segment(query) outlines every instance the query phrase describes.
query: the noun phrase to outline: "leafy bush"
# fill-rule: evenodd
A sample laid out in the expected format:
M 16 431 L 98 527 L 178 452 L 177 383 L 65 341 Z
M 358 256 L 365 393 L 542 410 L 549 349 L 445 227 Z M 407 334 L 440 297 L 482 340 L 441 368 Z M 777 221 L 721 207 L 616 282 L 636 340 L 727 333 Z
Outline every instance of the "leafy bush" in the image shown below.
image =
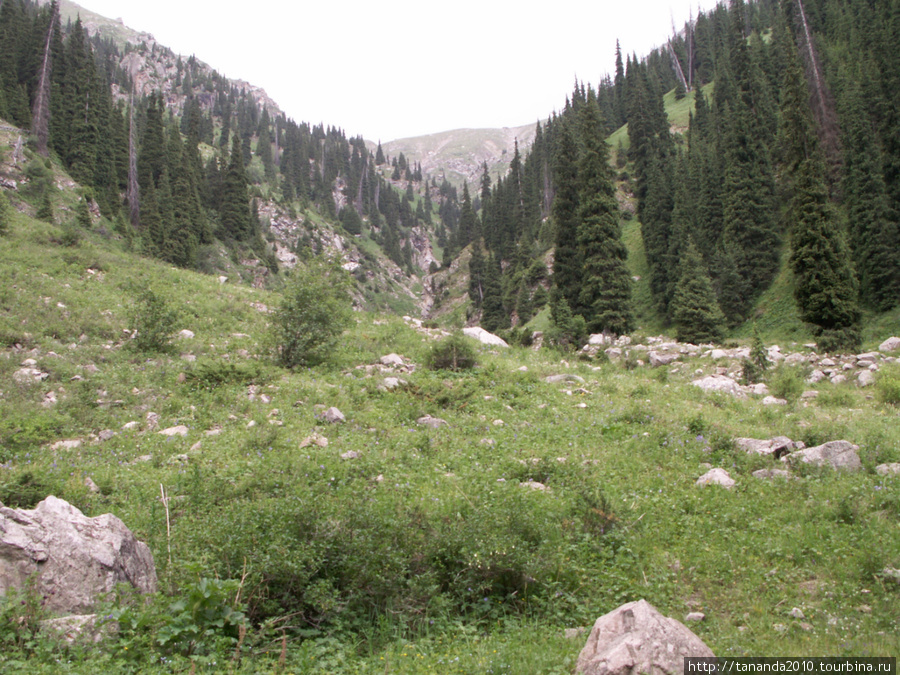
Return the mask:
M 340 335 L 350 324 L 352 311 L 346 274 L 339 268 L 318 263 L 309 263 L 294 269 L 292 280 L 284 292 L 282 303 L 275 312 L 272 328 L 272 337 L 276 359 L 279 364 L 289 369 L 317 364 L 327 360 Z
M 805 384 L 802 373 L 798 369 L 782 365 L 780 365 L 774 372 L 771 379 L 771 389 L 774 396 L 790 401 L 795 401 L 799 399 L 805 388 Z
M 466 338 L 460 334 L 455 334 L 435 344 L 426 358 L 426 366 L 432 370 L 448 370 L 456 372 L 473 368 L 478 364 L 474 349 Z
M 5 193 L 0 189 L 0 236 L 1 236 L 7 233 L 9 229 L 9 225 L 11 218 L 12 210 Z
M 148 288 L 139 293 L 132 318 L 132 327 L 136 332 L 131 342 L 132 346 L 141 351 L 167 353 L 171 351 L 172 347 L 170 341 L 175 329 L 178 314 L 168 305 L 167 301 Z
M 754 327 L 753 339 L 749 358 L 744 361 L 742 371 L 742 378 L 745 384 L 750 384 L 762 382 L 770 365 L 767 352 L 756 327 Z
M 50 494 L 51 489 L 42 479 L 28 470 L 18 476 L 0 485 L 0 503 L 12 508 L 31 509 Z
M 220 386 L 231 384 L 242 384 L 259 383 L 268 379 L 260 362 L 234 363 L 225 361 L 208 359 L 206 360 L 198 361 L 192 369 L 185 373 L 185 381 L 191 385 L 210 390 Z
M 879 401 L 885 404 L 897 406 L 900 405 L 900 369 L 896 366 L 891 366 L 883 369 L 879 374 L 876 380 L 876 394 Z

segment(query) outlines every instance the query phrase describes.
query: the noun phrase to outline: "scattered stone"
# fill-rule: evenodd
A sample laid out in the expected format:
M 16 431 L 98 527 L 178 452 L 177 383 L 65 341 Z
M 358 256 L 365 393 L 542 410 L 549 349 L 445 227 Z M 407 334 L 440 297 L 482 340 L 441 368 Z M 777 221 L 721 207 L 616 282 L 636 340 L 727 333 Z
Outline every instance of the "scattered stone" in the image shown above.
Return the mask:
M 79 439 L 73 439 L 71 440 L 66 440 L 58 441 L 54 443 L 50 446 L 50 450 L 71 450 L 79 448 L 82 444 L 82 441 Z
M 875 382 L 875 376 L 871 370 L 862 370 L 857 376 L 857 385 L 860 387 L 865 387 L 872 386 Z
M 631 675 L 655 673 L 664 673 L 675 675 L 684 673 L 684 657 L 714 657 L 713 652 L 688 628 L 676 620 L 664 616 L 644 600 L 626 604 L 599 618 L 594 625 L 576 664 L 575 673 L 583 675 Z
M 896 569 L 891 567 L 885 567 L 881 574 L 884 579 L 895 583 L 900 584 L 900 569 Z
M 249 429 L 253 428 L 256 426 L 256 422 L 255 420 L 251 420 L 247 423 L 246 428 Z
M 171 457 L 168 461 L 169 465 L 183 464 L 188 463 L 190 458 L 187 454 L 179 454 Z
M 776 632 L 783 633 L 787 631 L 787 627 L 785 624 L 779 623 L 775 623 L 774 625 L 773 623 L 773 628 Z
M 83 613 L 90 610 L 102 594 L 111 593 L 119 583 L 130 583 L 142 593 L 156 592 L 156 576 L 153 558 L 148 546 L 137 540 L 120 519 L 109 513 L 90 519 L 71 504 L 50 495 L 32 510 L 12 509 L 0 506 L 0 593 L 4 594 L 11 588 L 24 589 L 30 577 L 35 580 L 37 590 L 43 598 L 43 606 L 53 612 Z
M 149 430 L 155 429 L 158 426 L 160 418 L 159 414 L 152 412 L 148 412 L 146 415 L 146 428 Z
M 790 617 L 797 619 L 805 619 L 805 615 L 801 609 L 797 607 L 793 607 L 790 613 Z
M 530 480 L 528 481 L 520 482 L 520 486 L 529 488 L 536 491 L 546 491 L 548 490 L 547 486 L 537 481 Z
M 791 476 L 789 471 L 781 469 L 760 469 L 753 472 L 752 475 L 757 478 L 764 479 L 771 479 L 778 478 L 789 479 Z
M 767 440 L 763 440 L 748 438 L 738 438 L 734 439 L 735 446 L 749 454 L 768 455 L 773 455 L 776 459 L 794 450 L 795 446 L 792 440 L 784 436 L 779 436 Z
M 198 441 L 194 444 L 193 444 L 189 450 L 189 452 L 194 453 L 198 452 L 202 447 L 202 441 Z
M 221 427 L 216 426 L 206 431 L 205 430 L 204 435 L 209 437 L 216 436 L 222 433 Z
M 42 381 L 48 378 L 49 374 L 32 367 L 24 367 L 14 372 L 13 377 L 16 382 L 24 384 L 29 384 Z
M 226 276 L 218 276 L 217 279 L 220 284 L 224 284 L 228 281 L 228 277 Z
M 767 385 L 763 383 L 756 383 L 748 386 L 748 390 L 750 394 L 758 396 L 768 396 L 770 392 Z
M 161 435 L 168 436 L 168 437 L 179 436 L 183 437 L 187 436 L 189 431 L 186 425 L 178 425 L 176 426 L 167 428 L 157 432 Z
M 496 419 L 492 422 L 493 426 L 500 427 L 505 425 L 505 424 L 504 420 L 500 419 Z
M 92 493 L 96 494 L 100 493 L 100 489 L 94 481 L 89 477 L 85 477 L 84 482 L 85 487 Z
M 802 393 L 801 399 L 805 400 L 809 400 L 817 398 L 819 394 L 819 392 L 815 390 L 807 390 Z
M 442 426 L 448 426 L 448 423 L 444 420 L 440 418 L 434 417 L 430 415 L 426 415 L 421 417 L 416 420 L 416 423 L 421 426 L 426 426 L 435 429 L 439 428 Z
M 698 387 L 707 392 L 719 392 L 729 394 L 739 398 L 745 398 L 744 388 L 737 382 L 728 376 L 716 374 L 692 381 L 693 385 Z
M 392 353 L 385 356 L 381 357 L 380 362 L 382 365 L 390 367 L 401 367 L 405 365 L 403 359 L 398 354 Z
M 567 383 L 585 384 L 585 380 L 580 376 L 573 374 L 559 374 L 545 377 L 545 382 L 550 384 Z
M 49 408 L 55 405 L 58 401 L 56 393 L 54 391 L 50 391 L 45 394 L 41 403 L 41 406 L 45 408 Z
M 501 338 L 477 326 L 469 327 L 463 329 L 463 334 L 471 338 L 478 340 L 480 343 L 492 346 L 505 347 L 509 347 L 509 345 Z
M 385 391 L 389 391 L 398 388 L 408 383 L 406 381 L 399 378 L 393 377 L 386 377 L 378 389 Z
M 185 361 L 190 363 L 192 362 L 196 362 L 196 355 L 185 353 L 181 355 L 181 359 Z
M 126 431 L 130 431 L 136 429 L 140 426 L 138 422 L 134 421 L 129 421 L 122 426 L 122 430 Z
M 571 628 L 565 629 L 564 634 L 565 639 L 570 640 L 576 639 L 581 637 L 587 630 L 585 627 L 580 627 L 576 628 Z
M 861 462 L 857 452 L 859 447 L 845 440 L 830 441 L 822 445 L 797 451 L 786 455 L 782 460 L 793 462 L 798 460 L 802 462 L 819 466 L 829 466 L 836 469 L 853 471 L 861 469 Z
M 762 404 L 767 406 L 772 405 L 779 405 L 783 406 L 788 404 L 787 400 L 779 398 L 772 396 L 767 396 L 762 400 Z
M 875 470 L 878 474 L 883 476 L 896 475 L 900 475 L 900 463 L 885 463 L 877 466 Z
M 828 376 L 822 371 L 818 369 L 813 370 L 807 379 L 807 382 L 811 384 L 816 384 L 823 380 Z
M 835 385 L 842 383 L 846 381 L 846 376 L 842 374 L 837 374 L 830 377 L 830 382 Z
M 187 329 L 183 329 L 178 333 L 178 337 L 182 339 L 192 339 L 196 336 L 193 332 Z
M 495 445 L 495 441 L 493 439 L 487 438 L 483 438 L 478 442 L 482 445 L 488 446 L 492 446 Z
M 669 365 L 680 358 L 679 354 L 664 353 L 660 353 L 656 351 L 650 351 L 648 355 L 650 366 L 655 368 L 657 367 Z
M 695 622 L 701 622 L 705 620 L 706 616 L 703 612 L 692 612 L 687 614 L 684 621 Z
M 351 450 L 340 455 L 341 458 L 345 460 L 355 459 L 359 457 L 359 452 Z
M 317 433 L 313 433 L 301 441 L 299 447 L 302 449 L 313 445 L 324 448 L 328 446 L 328 439 L 325 437 Z
M 323 420 L 329 423 L 340 423 L 345 421 L 345 416 L 338 408 L 334 407 L 330 407 L 324 412 L 322 416 Z
M 98 437 L 98 441 L 104 442 L 110 440 L 118 434 L 110 429 L 106 429 L 99 432 Z
M 879 352 L 886 353 L 891 353 L 900 350 L 900 337 L 891 337 L 886 340 L 879 345 Z
M 709 471 L 697 479 L 695 485 L 702 487 L 712 484 L 721 486 L 730 489 L 735 486 L 735 482 L 725 470 L 720 468 L 714 468 Z

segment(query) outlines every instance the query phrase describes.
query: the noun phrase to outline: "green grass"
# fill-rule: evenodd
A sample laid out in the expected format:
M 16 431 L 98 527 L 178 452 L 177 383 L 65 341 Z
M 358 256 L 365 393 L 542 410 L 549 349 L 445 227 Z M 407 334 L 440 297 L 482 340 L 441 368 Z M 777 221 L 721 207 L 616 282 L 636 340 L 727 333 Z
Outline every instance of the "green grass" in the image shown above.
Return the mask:
M 697 608 L 709 617 L 694 629 L 718 655 L 883 655 L 900 653 L 900 589 L 880 572 L 900 565 L 900 482 L 873 472 L 879 463 L 900 461 L 900 413 L 890 400 L 849 384 L 819 384 L 820 398 L 774 410 L 755 401 L 700 394 L 690 383 L 696 369 L 713 373 L 715 365 L 704 357 L 670 370 L 581 362 L 551 350 L 478 348 L 479 367 L 465 374 L 425 370 L 399 373 L 406 383 L 388 392 L 374 363 L 392 351 L 423 365 L 434 341 L 397 318 L 359 312 L 327 365 L 292 372 L 276 367 L 267 356 L 268 315 L 259 308 L 278 306 L 279 293 L 231 284 L 136 257 L 97 230 L 76 246 L 59 245 L 60 229 L 19 217 L 0 249 L 0 501 L 31 500 L 52 492 L 93 516 L 113 512 L 150 545 L 156 561 L 162 595 L 132 609 L 142 620 L 92 652 L 63 651 L 43 640 L 30 650 L 16 644 L 10 623 L 0 623 L 0 665 L 7 672 L 56 672 L 64 659 L 70 672 L 222 672 L 275 672 L 286 635 L 285 670 L 300 673 L 569 673 L 585 639 L 565 640 L 564 629 L 586 626 L 623 602 L 644 598 L 675 619 Z M 240 605 L 253 619 L 237 663 L 234 640 L 213 630 L 191 654 L 159 645 L 173 604 L 205 579 L 244 579 Z M 791 482 L 756 480 L 751 472 L 773 462 L 739 455 L 731 445 L 733 437 L 776 435 L 814 444 L 843 437 L 859 445 L 865 470 L 853 475 L 801 468 Z M 142 353 L 128 346 L 135 297 L 148 286 L 165 298 L 194 339 L 173 339 L 171 353 Z M 624 223 L 642 332 L 657 332 L 649 306 L 637 221 Z M 791 338 L 785 275 L 760 302 L 765 340 Z M 694 487 L 705 462 L 726 468 L 737 481 L 734 491 Z M 12 375 L 29 356 L 50 376 L 42 384 L 16 384 Z M 149 411 L 160 415 L 159 428 L 185 424 L 188 437 L 167 439 L 145 425 Z M 547 385 L 546 375 L 576 373 L 584 385 Z M 333 405 L 345 412 L 345 424 L 327 425 L 320 412 Z M 448 423 L 437 430 L 415 424 L 422 415 L 438 416 Z M 328 438 L 328 447 L 299 445 L 313 431 Z M 874 344 L 893 329 L 887 321 L 865 335 Z M 76 450 L 50 450 L 52 442 L 82 439 Z M 171 495 L 168 530 L 159 485 Z M 46 409 L 40 403 L 52 389 L 59 403 Z M 102 491 L 89 492 L 84 477 L 91 477 Z M 107 428 L 117 434 L 103 443 L 96 439 Z M 545 328 L 546 309 L 530 325 Z M 792 607 L 803 609 L 805 621 L 790 617 Z M 547 492 L 520 486 L 538 480 Z M 772 389 L 786 376 L 771 374 Z

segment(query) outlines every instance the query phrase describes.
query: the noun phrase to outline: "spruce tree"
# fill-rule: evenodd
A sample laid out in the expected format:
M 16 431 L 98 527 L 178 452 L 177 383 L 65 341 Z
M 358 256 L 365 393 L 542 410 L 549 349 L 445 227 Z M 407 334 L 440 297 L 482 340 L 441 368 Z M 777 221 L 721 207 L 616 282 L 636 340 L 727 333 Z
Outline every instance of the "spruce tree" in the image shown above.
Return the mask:
M 223 180 L 222 189 L 222 202 L 220 212 L 220 216 L 223 233 L 228 239 L 239 241 L 249 241 L 255 233 L 250 224 L 250 211 L 247 181 L 245 172 L 240 138 L 236 134 L 232 140 L 232 145 L 230 161 Z
M 828 350 L 857 348 L 859 343 L 858 323 L 860 316 L 858 301 L 858 285 L 846 240 L 829 197 L 825 179 L 826 165 L 815 132 L 813 118 L 807 102 L 806 83 L 796 54 L 792 52 L 786 67 L 782 98 L 782 129 L 784 171 L 790 175 L 793 190 L 789 210 L 792 250 L 791 263 L 795 279 L 795 296 L 802 319 L 816 326 L 821 348 Z
M 556 242 L 553 267 L 553 283 L 566 300 L 569 308 L 578 303 L 582 278 L 582 255 L 578 243 L 578 189 L 576 161 L 577 157 L 577 146 L 570 126 L 571 122 L 563 120 L 560 124 L 554 174 L 556 194 L 552 206 L 552 215 L 556 231 Z
M 720 342 L 724 335 L 726 324 L 725 316 L 719 306 L 712 284 L 701 255 L 692 238 L 689 238 L 686 249 L 681 258 L 680 271 L 669 308 L 679 341 L 695 343 L 712 342 Z
M 589 330 L 619 335 L 629 332 L 633 325 L 631 301 L 631 278 L 626 265 L 627 249 L 622 242 L 618 219 L 618 205 L 615 198 L 614 178 L 608 159 L 608 150 L 598 107 L 591 89 L 587 99 L 580 111 L 583 139 L 583 146 L 578 165 L 579 197 L 578 217 L 579 221 L 577 238 L 582 257 L 582 282 L 578 301 Z

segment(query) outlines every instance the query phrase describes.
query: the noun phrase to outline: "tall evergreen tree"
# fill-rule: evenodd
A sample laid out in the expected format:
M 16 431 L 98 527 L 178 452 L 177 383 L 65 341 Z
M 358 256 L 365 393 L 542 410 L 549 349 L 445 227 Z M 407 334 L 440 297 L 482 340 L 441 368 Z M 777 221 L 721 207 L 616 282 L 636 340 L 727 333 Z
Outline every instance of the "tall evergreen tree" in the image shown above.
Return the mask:
M 247 179 L 245 172 L 240 138 L 236 134 L 232 140 L 232 147 L 230 161 L 224 177 L 222 188 L 222 202 L 220 212 L 220 218 L 224 237 L 238 241 L 248 241 L 256 234 L 251 224 Z
M 570 309 L 578 306 L 582 279 L 583 255 L 578 243 L 578 203 L 579 191 L 576 161 L 578 156 L 577 147 L 571 126 L 572 122 L 563 119 L 559 126 L 557 151 L 555 157 L 555 184 L 556 194 L 552 206 L 552 215 L 556 231 L 556 237 L 553 268 L 553 283 L 567 303 Z
M 726 319 L 718 304 L 715 292 L 700 253 L 692 239 L 689 239 L 684 255 L 681 257 L 680 270 L 670 306 L 670 313 L 677 332 L 677 340 L 694 343 L 711 342 L 720 342 L 725 332 Z
M 581 109 L 580 118 L 584 142 L 578 166 L 579 198 L 577 239 L 583 258 L 582 286 L 579 295 L 579 303 L 589 330 L 620 335 L 629 332 L 633 325 L 631 298 L 631 278 L 626 265 L 627 250 L 622 242 L 618 219 L 618 207 L 614 190 L 614 176 L 608 160 L 608 148 L 596 100 L 591 89 L 587 99 Z

